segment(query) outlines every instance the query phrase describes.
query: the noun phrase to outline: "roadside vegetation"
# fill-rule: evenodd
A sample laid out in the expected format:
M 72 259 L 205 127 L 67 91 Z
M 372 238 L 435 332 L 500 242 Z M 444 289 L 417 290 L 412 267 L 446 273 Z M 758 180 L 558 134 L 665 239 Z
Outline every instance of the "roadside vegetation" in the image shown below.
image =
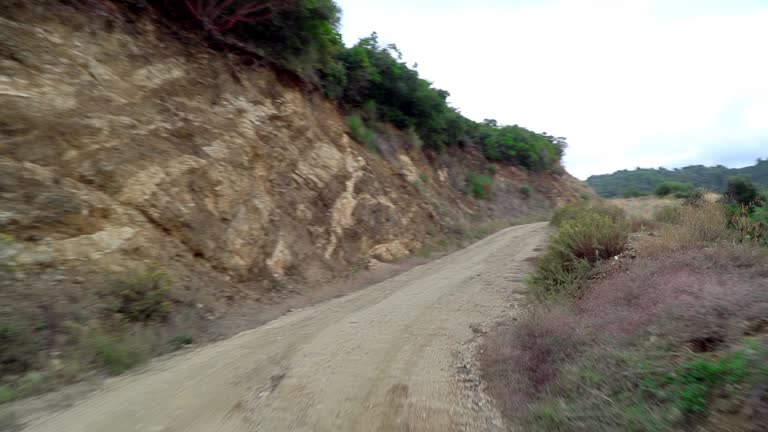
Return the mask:
M 9 269 L 0 269 L 0 275 L 4 280 L 0 285 L 5 300 L 0 307 L 0 404 L 31 396 L 102 373 L 116 375 L 139 365 L 152 356 L 177 350 L 193 342 L 200 329 L 186 320 L 185 315 L 190 309 L 171 295 L 171 287 L 174 281 L 170 274 L 160 268 L 147 268 L 115 274 L 104 274 L 99 281 L 83 281 L 72 284 L 62 280 L 57 291 L 48 293 L 50 301 L 43 305 L 35 303 L 37 286 L 14 283 L 14 275 Z M 12 271 L 24 271 L 17 267 Z
M 529 282 L 533 295 L 539 299 L 553 299 L 564 295 L 577 296 L 599 263 L 622 252 L 626 246 L 630 225 L 621 209 L 604 203 L 580 203 L 556 210 L 551 223 L 559 227 L 558 232 L 551 237 L 549 247 L 539 261 Z
M 435 87 L 421 76 L 415 67 L 406 64 L 401 53 L 395 45 L 380 42 L 376 33 L 362 39 L 353 46 L 345 48 L 339 32 L 340 9 L 333 0 L 292 0 L 288 1 L 244 0 L 229 1 L 219 0 L 186 1 L 178 0 L 115 0 L 114 4 L 122 6 L 133 14 L 161 18 L 160 22 L 173 30 L 184 29 L 212 48 L 223 51 L 234 51 L 249 59 L 266 62 L 293 74 L 303 83 L 320 89 L 348 115 L 349 134 L 358 142 L 370 148 L 374 148 L 375 136 L 370 128 L 377 123 L 390 124 L 407 134 L 413 134 L 423 150 L 439 152 L 450 146 L 473 146 L 479 148 L 487 159 L 519 166 L 530 170 L 560 172 L 559 163 L 567 144 L 565 139 L 544 133 L 536 133 L 517 125 L 502 125 L 493 120 L 475 122 L 465 117 L 447 102 L 449 92 Z
M 493 185 L 493 179 L 490 175 L 484 174 L 471 174 L 468 178 L 467 185 L 472 196 L 479 199 L 487 199 L 491 196 Z
M 656 212 L 656 217 L 644 228 L 608 204 L 579 203 L 557 210 L 551 223 L 558 227 L 545 254 L 541 257 L 528 284 L 534 301 L 527 313 L 514 323 L 503 323 L 487 337 L 481 358 L 488 387 L 508 421 L 529 431 L 668 431 L 676 430 L 763 431 L 768 421 L 768 246 L 766 235 L 768 208 L 757 187 L 746 178 L 731 179 L 726 195 L 716 203 L 696 194 Z

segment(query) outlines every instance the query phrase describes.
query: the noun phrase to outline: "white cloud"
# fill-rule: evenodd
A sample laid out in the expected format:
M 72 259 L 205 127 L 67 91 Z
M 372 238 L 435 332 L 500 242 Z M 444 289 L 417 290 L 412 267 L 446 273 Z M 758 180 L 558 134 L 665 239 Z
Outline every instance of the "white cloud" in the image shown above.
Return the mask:
M 748 157 L 747 162 L 768 152 L 753 144 L 768 137 L 768 56 L 764 56 L 764 44 L 768 39 L 768 5 L 758 9 L 744 2 L 735 2 L 729 7 L 713 2 L 646 0 L 560 0 L 540 2 L 480 1 L 469 4 L 464 2 L 340 0 L 344 12 L 343 33 L 348 44 L 375 30 L 383 41 L 397 43 L 409 62 L 418 62 L 421 74 L 452 93 L 451 102 L 467 116 L 477 120 L 488 118 L 568 137 L 570 145 L 566 158 L 567 169 L 580 177 L 638 166 L 681 166 L 715 154 L 723 144 L 766 152 Z

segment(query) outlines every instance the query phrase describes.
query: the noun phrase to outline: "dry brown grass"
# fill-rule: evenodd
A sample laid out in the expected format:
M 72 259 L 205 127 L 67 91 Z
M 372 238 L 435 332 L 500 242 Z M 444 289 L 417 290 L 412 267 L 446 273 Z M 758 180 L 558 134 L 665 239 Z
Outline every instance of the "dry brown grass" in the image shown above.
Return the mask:
M 511 322 L 502 323 L 487 336 L 479 359 L 483 365 L 483 375 L 489 391 L 504 414 L 513 417 L 524 415 L 528 405 L 538 394 L 555 380 L 562 365 L 578 352 L 579 344 L 575 335 L 576 318 L 564 309 L 552 308 L 547 310 L 533 310 L 523 319 L 518 322 Z
M 614 221 L 623 221 L 627 218 L 625 212 L 620 208 L 612 204 L 608 201 L 602 200 L 597 200 L 593 201 L 584 201 L 572 203 L 555 210 L 550 220 L 551 224 L 558 227 L 565 223 L 581 218 L 587 214 L 599 214 L 607 217 Z
M 646 197 L 614 199 L 610 200 L 611 203 L 623 209 L 629 217 L 635 217 L 648 219 L 652 219 L 654 214 L 661 208 L 680 204 L 681 200 L 673 198 L 661 198 L 653 196 L 644 196 Z
M 734 233 L 728 229 L 728 218 L 722 206 L 715 203 L 704 203 L 698 207 L 682 206 L 677 210 L 678 216 L 678 222 L 673 225 L 666 225 L 660 229 L 658 235 L 646 238 L 639 244 L 638 253 L 642 256 L 655 256 L 681 250 L 687 250 L 705 247 L 707 244 L 730 243 L 735 239 Z
M 653 219 L 657 212 L 666 207 L 673 207 L 678 206 L 685 200 L 671 197 L 643 196 L 645 197 L 632 198 L 610 199 L 611 203 L 623 209 L 629 217 L 635 217 L 643 219 Z M 720 195 L 713 193 L 705 193 L 704 198 L 707 202 L 714 203 L 719 200 Z

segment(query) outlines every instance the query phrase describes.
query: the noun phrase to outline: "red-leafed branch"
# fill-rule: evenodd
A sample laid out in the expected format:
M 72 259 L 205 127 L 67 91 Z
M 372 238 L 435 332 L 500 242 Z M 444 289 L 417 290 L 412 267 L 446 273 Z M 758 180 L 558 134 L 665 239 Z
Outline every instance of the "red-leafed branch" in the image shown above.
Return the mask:
M 206 30 L 215 33 L 220 33 L 224 32 L 240 22 L 256 22 L 268 19 L 272 16 L 273 10 L 273 2 L 269 0 L 257 0 L 245 2 L 244 4 L 233 7 L 235 0 L 186 0 L 186 5 L 194 16 L 200 20 Z

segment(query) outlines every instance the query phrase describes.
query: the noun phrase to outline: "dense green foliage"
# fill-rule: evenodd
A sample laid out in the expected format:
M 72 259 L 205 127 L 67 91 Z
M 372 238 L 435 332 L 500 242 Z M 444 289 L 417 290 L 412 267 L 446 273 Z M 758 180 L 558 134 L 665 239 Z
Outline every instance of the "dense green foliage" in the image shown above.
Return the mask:
M 351 47 L 344 47 L 338 30 L 340 10 L 333 0 L 288 0 L 279 2 L 266 0 L 146 0 L 146 4 L 158 11 L 169 22 L 179 23 L 190 29 L 200 31 L 213 42 L 212 46 L 222 46 L 256 54 L 294 72 L 301 78 L 322 88 L 327 96 L 337 101 L 347 113 L 359 116 L 359 122 L 354 118 L 351 133 L 358 142 L 369 144 L 371 135 L 365 136 L 365 124 L 389 123 L 411 136 L 416 135 L 425 150 L 441 151 L 448 146 L 473 146 L 479 148 L 489 160 L 504 162 L 539 171 L 550 169 L 560 171 L 558 165 L 567 144 L 563 138 L 533 132 L 517 125 L 504 126 L 491 119 L 478 123 L 466 118 L 447 102 L 449 92 L 437 88 L 421 77 L 416 69 L 407 65 L 397 47 L 380 43 L 375 32 Z M 138 2 L 134 0 L 121 0 L 135 7 Z
M 768 226 L 768 204 L 764 203 L 759 207 L 754 208 L 750 216 L 753 221 L 764 223 Z
M 366 127 L 359 114 L 352 114 L 346 118 L 350 134 L 354 140 L 370 149 L 375 148 L 375 141 L 376 135 L 374 131 Z
M 101 335 L 96 335 L 93 340 L 93 349 L 97 360 L 111 375 L 118 375 L 123 373 L 141 363 L 147 355 L 124 341 L 117 338 Z
M 731 198 L 731 201 L 725 204 L 725 212 L 728 218 L 728 227 L 736 233 L 736 239 L 741 243 L 750 243 L 768 247 L 768 204 L 764 201 L 759 202 L 753 201 L 748 201 L 741 203 Z
M 344 72 L 336 59 L 344 48 L 338 29 L 341 11 L 333 0 L 291 0 L 281 1 L 259 0 L 119 0 L 145 13 L 152 8 L 171 22 L 183 25 L 187 29 L 203 32 L 217 43 L 234 45 L 259 55 L 296 72 L 305 79 L 316 82 L 323 80 L 329 83 L 327 91 L 338 94 L 344 83 Z
M 748 176 L 741 175 L 739 176 L 735 176 L 728 179 L 725 194 L 727 200 L 743 205 L 750 205 L 758 203 L 763 200 L 757 187 Z
M 642 382 L 641 388 L 655 397 L 660 399 L 667 398 L 682 412 L 688 414 L 701 414 L 707 411 L 711 397 L 715 390 L 726 384 L 737 384 L 743 382 L 750 372 L 746 356 L 740 352 L 734 352 L 717 359 L 701 358 L 695 359 L 678 366 L 672 371 L 659 378 L 652 376 L 646 377 Z
M 738 175 L 745 175 L 750 177 L 754 183 L 763 187 L 768 187 L 768 160 L 759 160 L 755 165 L 743 168 L 730 169 L 723 166 L 707 167 L 699 165 L 670 170 L 664 168 L 652 169 L 621 170 L 611 174 L 590 176 L 586 182 L 600 195 L 606 197 L 619 197 L 628 189 L 634 189 L 645 194 L 654 193 L 657 186 L 664 182 L 670 181 L 684 183 L 716 192 L 724 192 L 729 178 Z
M 660 197 L 664 197 L 671 194 L 677 197 L 684 197 L 681 195 L 687 195 L 692 191 L 692 186 L 689 184 L 678 182 L 671 181 L 667 181 L 660 184 L 656 187 L 655 194 Z
M 516 125 L 512 126 L 499 126 L 495 120 L 486 120 L 481 124 L 474 124 L 469 127 L 473 130 L 475 139 L 479 144 L 486 157 L 490 160 L 510 162 L 534 170 L 542 170 L 554 166 L 562 157 L 566 144 L 564 139 L 544 134 L 535 133 Z
M 622 195 L 623 198 L 635 198 L 643 196 L 645 196 L 646 195 L 639 191 L 635 188 L 633 187 L 624 191 Z
M 392 124 L 400 129 L 405 130 L 413 128 L 427 146 L 437 149 L 458 143 L 463 138 L 468 121 L 446 103 L 448 92 L 432 87 L 428 81 L 420 78 L 417 71 L 408 67 L 402 60 L 402 55 L 394 45 L 381 46 L 375 33 L 370 36 L 362 39 L 354 46 L 342 52 L 340 58 L 346 71 L 346 84 L 341 95 L 340 102 L 348 109 L 362 109 L 369 120 L 376 120 Z
M 493 180 L 491 176 L 483 174 L 473 174 L 469 176 L 467 184 L 470 192 L 474 198 L 485 199 L 489 198 L 492 191 L 493 184 Z

